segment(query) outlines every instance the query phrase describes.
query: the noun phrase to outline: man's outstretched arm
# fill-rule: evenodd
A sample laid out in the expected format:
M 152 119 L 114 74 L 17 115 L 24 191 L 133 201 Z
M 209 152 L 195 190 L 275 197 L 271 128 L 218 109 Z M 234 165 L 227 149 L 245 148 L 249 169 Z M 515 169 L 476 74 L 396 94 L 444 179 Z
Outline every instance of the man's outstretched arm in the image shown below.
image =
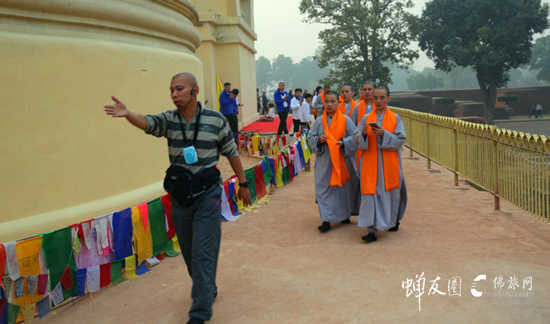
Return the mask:
M 113 117 L 124 117 L 133 125 L 141 130 L 145 130 L 147 126 L 147 122 L 145 116 L 141 114 L 132 112 L 127 109 L 124 103 L 117 99 L 117 98 L 113 96 L 111 97 L 115 104 L 109 105 L 104 106 L 105 112 Z

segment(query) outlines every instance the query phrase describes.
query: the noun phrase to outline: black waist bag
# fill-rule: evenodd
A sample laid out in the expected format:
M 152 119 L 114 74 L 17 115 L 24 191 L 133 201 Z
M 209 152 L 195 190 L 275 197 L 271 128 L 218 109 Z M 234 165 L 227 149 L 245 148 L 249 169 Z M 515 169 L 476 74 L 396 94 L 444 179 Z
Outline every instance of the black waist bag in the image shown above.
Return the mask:
M 184 207 L 188 207 L 202 194 L 208 189 L 217 184 L 220 178 L 220 171 L 215 167 L 208 168 L 196 174 L 192 174 L 189 170 L 181 166 L 171 165 L 166 171 L 166 175 L 164 181 L 164 188 L 178 203 Z

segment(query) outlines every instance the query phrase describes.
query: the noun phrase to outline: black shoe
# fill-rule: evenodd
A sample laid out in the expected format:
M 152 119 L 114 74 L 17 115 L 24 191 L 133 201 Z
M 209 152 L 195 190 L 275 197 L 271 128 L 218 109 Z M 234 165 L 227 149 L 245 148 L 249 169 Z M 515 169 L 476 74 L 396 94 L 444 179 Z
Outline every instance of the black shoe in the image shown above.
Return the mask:
M 390 232 L 397 232 L 399 228 L 400 223 L 399 220 L 397 221 L 395 226 L 387 230 Z
M 349 218 L 340 222 L 343 224 L 349 224 L 351 222 Z
M 372 233 L 368 233 L 368 235 L 362 237 L 363 240 L 368 243 L 371 242 L 377 241 L 377 236 L 376 234 L 371 232 Z
M 216 299 L 218 294 L 217 291 L 214 295 L 214 299 Z
M 321 226 L 318 227 L 318 228 L 321 232 L 325 232 L 329 231 L 331 227 L 329 222 L 323 222 Z
M 186 323 L 189 324 L 203 324 L 204 322 L 205 321 L 195 318 L 190 318 L 188 322 Z

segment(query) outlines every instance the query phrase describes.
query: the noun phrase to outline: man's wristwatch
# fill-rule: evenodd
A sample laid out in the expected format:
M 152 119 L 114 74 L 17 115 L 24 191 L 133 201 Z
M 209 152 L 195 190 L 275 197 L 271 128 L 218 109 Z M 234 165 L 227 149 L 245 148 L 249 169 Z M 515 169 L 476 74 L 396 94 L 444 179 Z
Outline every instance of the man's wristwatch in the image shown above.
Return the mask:
M 249 188 L 249 182 L 247 181 L 243 182 L 239 182 L 239 186 L 245 188 Z

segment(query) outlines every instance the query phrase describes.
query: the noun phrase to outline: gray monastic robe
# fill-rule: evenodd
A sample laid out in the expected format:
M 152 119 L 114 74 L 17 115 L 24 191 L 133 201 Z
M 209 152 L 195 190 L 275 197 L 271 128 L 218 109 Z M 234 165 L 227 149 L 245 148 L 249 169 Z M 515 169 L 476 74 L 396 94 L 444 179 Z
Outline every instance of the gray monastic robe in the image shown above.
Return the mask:
M 393 135 L 386 130 L 384 136 L 378 138 L 378 165 L 376 195 L 366 195 L 362 194 L 358 225 L 360 227 L 374 226 L 374 228 L 384 231 L 396 225 L 396 221 L 402 219 L 406 208 L 407 200 L 407 194 L 406 185 L 402 170 L 402 161 L 401 159 L 402 147 L 406 139 L 405 130 L 400 116 L 396 114 L 397 124 Z M 398 150 L 400 184 L 399 188 L 386 192 L 385 188 L 382 149 L 394 150 Z M 354 138 L 359 150 L 364 150 L 368 149 L 368 140 L 362 133 L 362 129 L 368 117 L 368 113 L 362 119 L 356 129 L 354 134 Z M 377 124 L 382 128 L 382 124 L 384 113 L 380 116 L 377 116 Z M 358 170 L 359 175 L 362 169 L 363 157 L 361 159 Z
M 317 155 L 314 169 L 316 197 L 322 221 L 327 222 L 340 222 L 351 217 L 351 209 L 355 201 L 355 192 L 351 189 L 357 187 L 357 182 L 350 181 L 356 173 L 355 160 L 354 154 L 357 150 L 357 146 L 353 138 L 355 126 L 349 117 L 345 116 L 346 120 L 346 135 L 343 139 L 344 144 L 341 151 L 345 158 L 346 165 L 351 178 L 342 186 L 330 186 L 330 182 L 332 170 L 332 163 L 327 144 L 318 143 L 319 136 L 325 135 L 322 121 L 324 116 L 315 121 L 308 135 L 307 139 L 313 153 Z M 330 127 L 332 119 L 329 116 L 328 124 Z M 357 177 L 354 178 L 358 181 Z

